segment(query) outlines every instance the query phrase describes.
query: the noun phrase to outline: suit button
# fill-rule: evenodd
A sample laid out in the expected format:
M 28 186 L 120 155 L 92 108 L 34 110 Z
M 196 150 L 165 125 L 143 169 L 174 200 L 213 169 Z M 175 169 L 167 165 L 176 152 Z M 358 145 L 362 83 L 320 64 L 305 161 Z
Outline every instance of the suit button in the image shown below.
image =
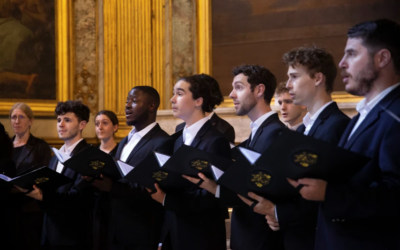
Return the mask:
M 335 219 L 332 219 L 332 222 L 335 222 Z
M 341 222 L 345 222 L 344 218 L 343 220 L 342 218 Z

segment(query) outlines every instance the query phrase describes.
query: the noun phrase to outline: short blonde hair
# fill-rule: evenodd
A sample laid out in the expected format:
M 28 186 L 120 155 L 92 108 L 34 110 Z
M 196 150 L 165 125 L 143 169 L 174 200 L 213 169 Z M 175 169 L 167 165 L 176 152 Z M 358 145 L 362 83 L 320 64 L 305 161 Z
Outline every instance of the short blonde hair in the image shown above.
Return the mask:
M 11 120 L 12 112 L 17 108 L 22 110 L 29 119 L 30 120 L 34 119 L 33 118 L 33 114 L 32 110 L 29 105 L 28 105 L 25 103 L 15 103 L 11 109 L 9 114 Z

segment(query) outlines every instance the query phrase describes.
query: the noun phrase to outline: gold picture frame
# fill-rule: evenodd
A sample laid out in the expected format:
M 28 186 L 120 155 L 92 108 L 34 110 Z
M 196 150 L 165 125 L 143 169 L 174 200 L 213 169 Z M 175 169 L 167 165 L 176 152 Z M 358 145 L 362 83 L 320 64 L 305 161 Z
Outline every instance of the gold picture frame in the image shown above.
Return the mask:
M 32 109 L 36 117 L 37 116 L 53 116 L 55 107 L 58 102 L 68 100 L 73 94 L 73 83 L 74 75 L 73 77 L 74 63 L 74 26 L 73 1 L 69 0 L 55 0 L 55 24 L 56 46 L 56 99 L 54 100 L 12 99 L 0 99 L 0 115 L 8 115 L 9 111 L 14 103 L 22 101 L 28 104 Z

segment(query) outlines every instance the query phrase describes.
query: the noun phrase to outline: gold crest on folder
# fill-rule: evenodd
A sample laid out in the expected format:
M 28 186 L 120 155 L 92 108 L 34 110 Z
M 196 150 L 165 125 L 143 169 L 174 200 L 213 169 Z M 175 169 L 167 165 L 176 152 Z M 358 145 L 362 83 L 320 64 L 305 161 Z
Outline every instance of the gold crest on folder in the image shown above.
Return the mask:
M 256 174 L 252 174 L 252 177 L 251 182 L 256 185 L 256 186 L 260 188 L 269 184 L 271 179 L 271 175 L 264 173 L 260 171 Z
M 46 177 L 41 177 L 39 178 L 38 178 L 34 180 L 35 184 L 40 184 L 48 181 L 50 179 Z
M 293 159 L 294 162 L 301 166 L 306 168 L 313 165 L 317 163 L 318 157 L 318 155 L 314 153 L 306 152 L 300 152 L 302 153 L 298 153 L 294 154 Z
M 168 177 L 168 173 L 164 171 L 160 170 L 159 171 L 153 172 L 152 177 L 154 179 L 157 181 L 161 181 L 166 179 Z
M 101 161 L 97 160 L 93 161 L 92 160 L 89 164 L 89 166 L 93 168 L 94 170 L 98 170 L 104 167 L 105 163 Z
M 209 164 L 208 161 L 202 160 L 200 159 L 196 159 L 198 160 L 194 160 L 190 161 L 190 163 L 191 167 L 192 167 L 200 171 L 208 167 Z

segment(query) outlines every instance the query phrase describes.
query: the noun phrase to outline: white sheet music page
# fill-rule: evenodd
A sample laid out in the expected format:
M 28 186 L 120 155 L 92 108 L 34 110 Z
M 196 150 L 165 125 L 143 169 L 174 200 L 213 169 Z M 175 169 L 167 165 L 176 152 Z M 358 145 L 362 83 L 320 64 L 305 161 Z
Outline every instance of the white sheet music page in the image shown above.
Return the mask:
M 244 148 L 240 147 L 239 148 L 239 149 L 244 156 L 248 159 L 251 164 L 254 164 L 258 159 L 261 155 L 261 154 Z
M 168 161 L 171 156 L 170 156 L 163 154 L 155 152 L 154 153 L 159 163 L 160 167 L 161 167 Z
M 135 167 L 130 166 L 130 165 L 123 162 L 119 160 L 117 162 L 120 169 L 124 176 L 125 176 Z
M 14 179 L 7 176 L 6 175 L 0 174 L 0 179 L 4 180 L 8 182 L 12 180 Z
M 70 155 L 64 153 L 53 147 L 52 148 L 52 149 L 55 155 L 58 159 L 59 162 L 63 163 L 72 157 L 68 156 Z
M 217 180 L 224 174 L 224 171 L 221 170 L 213 165 L 211 165 L 212 171 L 216 181 Z

